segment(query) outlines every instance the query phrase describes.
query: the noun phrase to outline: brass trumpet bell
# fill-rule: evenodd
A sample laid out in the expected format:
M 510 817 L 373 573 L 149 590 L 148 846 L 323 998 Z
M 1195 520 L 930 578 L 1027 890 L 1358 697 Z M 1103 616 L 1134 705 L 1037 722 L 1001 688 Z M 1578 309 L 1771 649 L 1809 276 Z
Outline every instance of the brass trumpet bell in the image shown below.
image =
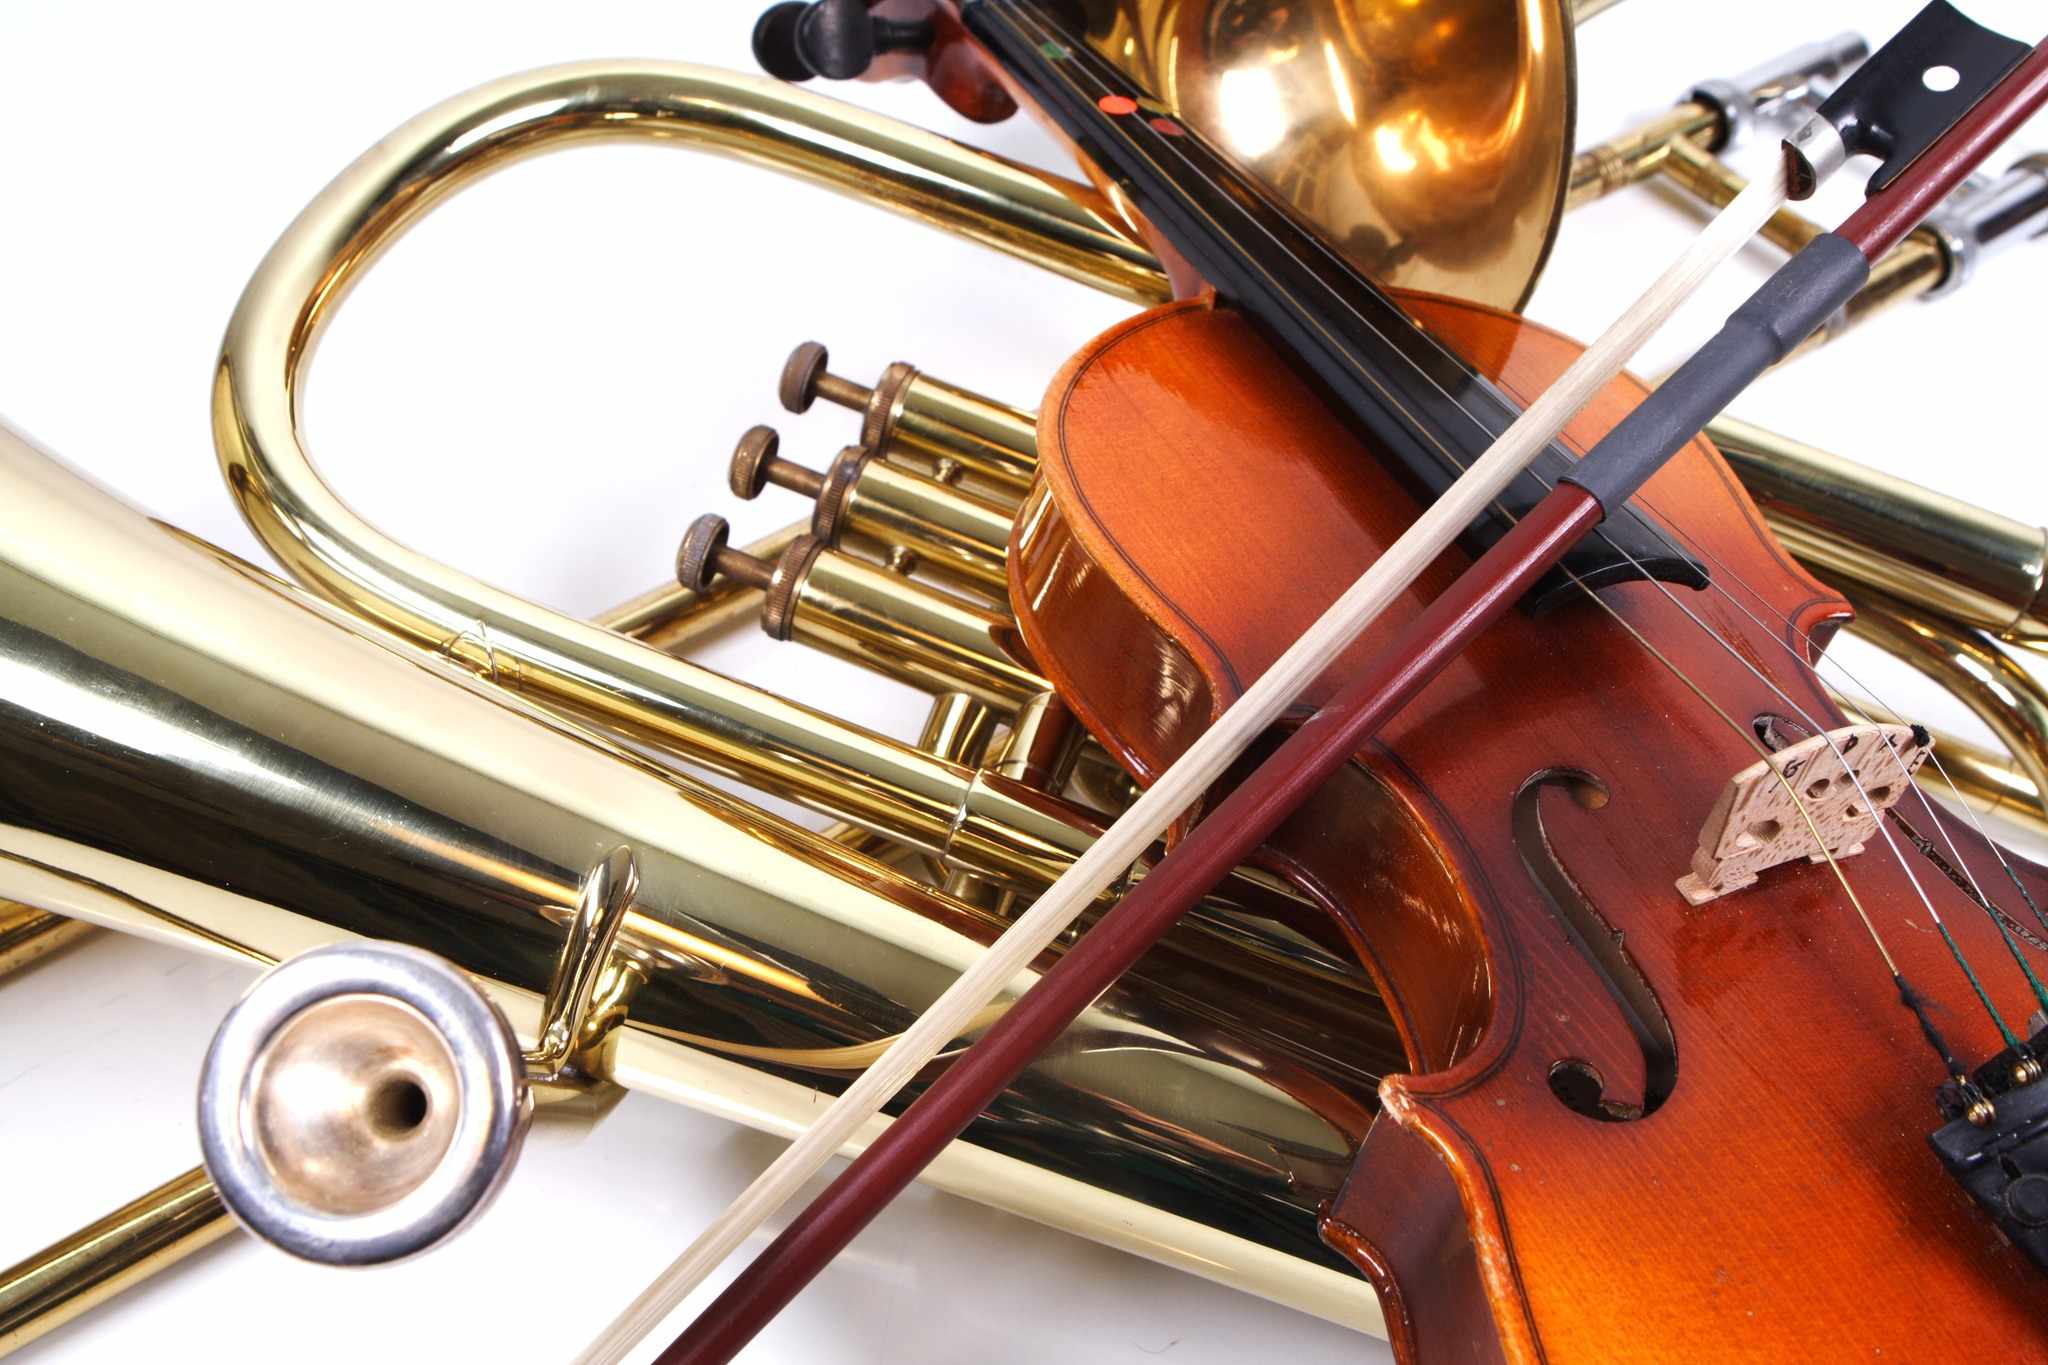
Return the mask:
M 1384 283 L 1513 308 L 1527 299 L 1556 235 L 1572 156 L 1575 83 L 1570 7 L 1557 0 L 1089 0 L 1087 29 L 1092 45 L 1263 179 L 1371 276 Z

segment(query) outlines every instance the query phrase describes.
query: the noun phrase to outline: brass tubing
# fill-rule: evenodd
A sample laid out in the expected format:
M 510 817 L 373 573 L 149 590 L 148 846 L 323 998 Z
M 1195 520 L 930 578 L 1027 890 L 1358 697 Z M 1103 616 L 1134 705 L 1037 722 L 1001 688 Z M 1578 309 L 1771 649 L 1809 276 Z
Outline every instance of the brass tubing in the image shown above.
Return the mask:
M 125 506 L 0 428 L 0 668 L 10 705 L 0 709 L 9 798 L 0 826 L 0 895 L 237 963 L 264 965 L 343 939 L 394 938 L 451 958 L 492 996 L 523 1039 L 533 1038 L 583 870 L 606 849 L 631 847 L 641 876 L 618 946 L 645 976 L 593 1066 L 602 1078 L 788 1135 L 884 1040 L 928 1006 L 1001 926 L 989 916 L 446 666 L 403 650 L 314 598 Z M 1349 1321 L 1373 1321 L 1356 1279 L 1331 1270 L 1316 1235 L 1317 1210 L 1334 1195 L 1377 1076 L 1398 1063 L 1397 1039 L 1362 975 L 1326 954 L 1291 952 L 1277 929 L 1191 920 L 1179 949 L 1152 959 L 1101 1001 L 1067 1048 L 1019 1086 L 1015 1122 L 980 1126 L 930 1173 L 949 1189 Z M 1253 1225 L 1230 1214 L 1249 1200 L 1269 1211 Z M 1077 1160 L 1114 1142 L 1117 1163 Z
M 758 603 L 758 593 L 733 579 L 720 579 L 701 591 L 672 582 L 656 587 L 591 618 L 593 624 L 639 640 L 665 652 L 677 653 L 747 617 Z M 807 522 L 796 522 L 745 546 L 744 552 L 760 559 L 774 560 L 807 529 Z
M 985 755 L 995 728 L 995 716 L 991 709 L 977 698 L 963 692 L 947 692 L 936 697 L 920 734 L 919 747 L 956 762 L 978 767 Z
M 1927 294 L 1946 278 L 1949 268 L 1948 255 L 1937 232 L 1925 227 L 1916 230 L 1874 266 L 1868 282 L 1848 303 L 1837 318 L 1802 345 L 1802 351 L 1821 345 L 1897 303 Z M 1747 181 L 1701 145 L 1683 138 L 1672 140 L 1659 167 L 1668 178 L 1716 210 L 1726 207 L 1747 186 Z M 1799 251 L 1821 232 L 1820 227 L 1791 209 L 1779 209 L 1760 232 L 1765 239 L 1790 252 Z
M 827 348 L 814 341 L 800 344 L 789 356 L 779 383 L 779 398 L 787 410 L 802 414 L 818 397 L 862 414 L 860 448 L 940 474 L 958 468 L 992 499 L 1014 504 L 1028 489 L 1037 458 L 1034 414 L 926 375 L 907 363 L 890 363 L 872 388 L 830 373 Z
M 2001 754 L 1946 733 L 1933 730 L 1935 763 L 1924 765 L 1914 780 L 1930 794 L 1952 802 L 1959 800 L 1979 816 L 2001 820 L 2036 838 L 2048 838 L 2048 805 L 2031 779 Z M 1893 711 L 1874 702 L 1852 698 L 1830 689 L 1837 706 L 1853 721 L 1886 724 L 1910 723 Z
M 1725 415 L 1705 429 L 1792 552 L 1832 582 L 1850 582 L 1919 604 L 1920 608 L 2007 638 L 2048 639 L 2048 532 Z
M 1964 704 L 1992 731 L 2037 791 L 2048 791 L 2048 689 L 1998 647 L 1996 639 L 1884 594 L 1858 587 L 1844 590 L 1856 613 L 1851 632 L 1923 673 Z
M 1015 519 L 1014 511 L 882 460 L 866 459 L 859 463 L 829 521 L 834 532 L 827 541 L 837 546 L 844 530 L 862 533 L 881 543 L 910 550 L 923 566 L 941 574 L 958 577 L 984 591 L 1007 597 L 1006 547 Z M 828 480 L 825 493 L 838 492 Z
M 5 976 L 89 935 L 93 926 L 16 902 L 0 901 L 0 976 Z
M 1703 102 L 1687 101 L 1624 135 L 1577 153 L 1570 167 L 1565 205 L 1567 210 L 1576 209 L 1627 186 L 1649 179 L 1663 167 L 1673 142 L 1701 137 L 1711 140 L 1718 136 L 1722 123 L 1716 110 Z
M 998 861 L 971 871 L 1044 880 L 1092 839 L 1092 825 L 1058 804 L 717 674 L 615 633 L 502 592 L 403 547 L 362 520 L 322 481 L 296 431 L 297 391 L 325 322 L 357 273 L 412 222 L 466 183 L 547 148 L 631 136 L 692 145 L 771 165 L 829 187 L 881 197 L 901 211 L 1123 293 L 1150 297 L 1151 258 L 1113 232 L 1094 210 L 1042 177 L 925 133 L 775 82 L 677 64 L 600 62 L 557 67 L 493 83 L 433 108 L 376 144 L 310 204 L 259 265 L 230 322 L 214 384 L 215 437 L 226 479 L 251 527 L 293 576 L 385 631 L 450 660 L 488 682 L 587 719 L 634 740 L 671 749 L 734 779 L 945 858 L 960 854 L 959 831 L 973 829 L 973 855 Z
M 797 587 L 790 619 L 792 636 L 928 692 L 964 691 L 1007 713 L 1050 687 L 1050 683 L 1018 660 L 1022 646 L 1013 620 L 841 552 L 822 549 L 812 560 Z
M 1018 497 L 1029 488 L 1037 464 L 1036 415 L 912 370 L 892 391 L 878 386 L 878 398 L 889 394 L 889 401 L 871 409 L 863 430 L 863 444 L 890 457 L 930 462 L 934 468 L 948 462 Z
M 0 1273 L 0 1355 L 9 1354 L 231 1232 L 235 1226 L 204 1170 L 196 1167 Z
M 1074 714 L 1051 689 L 1028 700 L 1016 715 L 996 770 L 1004 776 L 1033 788 L 1056 793 L 1062 791 L 1072 774 L 1086 732 Z

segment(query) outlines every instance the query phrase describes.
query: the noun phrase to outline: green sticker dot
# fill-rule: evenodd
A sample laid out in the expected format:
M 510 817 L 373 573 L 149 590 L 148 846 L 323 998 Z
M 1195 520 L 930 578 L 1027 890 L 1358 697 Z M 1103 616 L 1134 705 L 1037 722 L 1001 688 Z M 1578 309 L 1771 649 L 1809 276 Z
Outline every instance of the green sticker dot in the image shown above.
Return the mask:
M 1058 42 L 1049 40 L 1041 44 L 1039 49 L 1046 58 L 1053 61 L 1062 61 L 1068 59 L 1071 55 L 1070 51 Z

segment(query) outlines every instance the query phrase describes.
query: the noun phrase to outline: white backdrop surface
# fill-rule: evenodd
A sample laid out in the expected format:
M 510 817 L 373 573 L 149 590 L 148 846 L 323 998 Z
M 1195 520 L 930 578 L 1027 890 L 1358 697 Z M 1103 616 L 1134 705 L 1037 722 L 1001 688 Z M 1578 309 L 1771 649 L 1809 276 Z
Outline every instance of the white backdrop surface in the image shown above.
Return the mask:
M 836 409 L 791 419 L 772 402 L 778 365 L 796 340 L 825 339 L 840 372 L 867 379 L 895 359 L 1031 406 L 1055 367 L 1125 306 L 871 210 L 716 160 L 612 146 L 534 162 L 465 193 L 413 231 L 359 287 L 325 340 L 308 401 L 310 435 L 332 482 L 376 524 L 495 583 L 571 611 L 595 611 L 664 577 L 682 526 L 703 510 L 724 512 L 741 541 L 793 517 L 787 496 L 736 504 L 723 483 L 732 438 L 757 420 L 781 426 L 787 453 L 822 463 L 854 430 Z M 334 173 L 385 131 L 451 92 L 523 68 L 584 56 L 655 56 L 746 68 L 753 3 L 143 3 L 0 0 L 0 415 L 153 513 L 263 563 L 220 483 L 206 426 L 208 372 L 228 310 L 271 238 Z M 309 1268 L 236 1236 L 28 1350 L 22 1360 L 563 1361 L 775 1154 L 773 1139 L 632 1097 L 593 1130 L 541 1125 L 507 1194 L 477 1227 L 443 1251 L 396 1269 L 344 1273 Z M 891 1209 L 747 1354 L 752 1361 L 1330 1362 L 1390 1359 L 1380 1342 L 922 1188 Z M 16 1260 L 193 1163 L 192 1088 L 201 1051 L 246 972 L 104 935 L 0 986 L 0 1264 Z M 2047 516 L 2038 318 L 2048 311 L 2048 243 L 1993 263 L 1962 297 L 1906 310 L 1758 385 L 1737 414 L 2030 520 Z M 1878 39 L 1917 8 L 1910 3 L 1629 0 L 1581 33 L 1580 144 L 1610 136 L 1688 86 L 1849 26 Z M 1598 332 L 1681 246 L 1698 215 L 1646 189 L 1574 214 L 1529 313 L 1582 337 Z M 901 734 L 918 711 L 907 697 L 748 630 L 718 645 L 713 662 Z M 990 130 L 956 120 L 923 87 L 847 85 L 830 93 L 1029 160 L 1060 166 L 1060 152 L 1024 119 Z M 1643 367 L 1668 365 L 1776 259 L 1759 249 L 1727 274 Z M 2008 31 L 2036 36 L 2038 5 L 1982 1 L 1965 8 Z M 1951 709 L 1873 664 L 1892 697 L 1965 731 Z M 2039 123 L 2006 158 L 2048 146 Z

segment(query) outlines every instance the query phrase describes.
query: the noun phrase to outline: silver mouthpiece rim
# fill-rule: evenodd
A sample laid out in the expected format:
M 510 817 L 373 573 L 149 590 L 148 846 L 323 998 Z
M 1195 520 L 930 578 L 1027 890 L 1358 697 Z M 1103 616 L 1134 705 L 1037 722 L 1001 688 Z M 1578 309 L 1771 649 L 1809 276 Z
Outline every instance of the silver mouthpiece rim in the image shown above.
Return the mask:
M 295 1256 L 327 1265 L 373 1265 L 409 1258 L 452 1235 L 487 1207 L 517 1159 L 532 1107 L 518 1042 L 504 1016 L 462 971 L 433 953 L 391 943 L 360 941 L 317 948 L 283 963 L 260 978 L 225 1017 L 206 1054 L 197 1095 L 203 1161 L 231 1214 L 253 1233 Z M 328 1127 L 303 1134 L 304 1161 L 281 1159 L 275 1133 L 281 1116 L 288 1131 L 300 1100 L 310 1100 Z M 387 1080 L 405 1110 L 387 1122 L 374 1093 L 353 1094 L 348 1066 Z M 313 1031 L 311 1064 L 282 1064 L 279 1051 L 308 1052 L 294 1037 Z M 320 1069 L 330 1055 L 344 1060 L 328 1071 Z M 419 1074 L 393 1070 L 393 1056 Z M 323 1010 L 339 1021 L 323 1030 Z

